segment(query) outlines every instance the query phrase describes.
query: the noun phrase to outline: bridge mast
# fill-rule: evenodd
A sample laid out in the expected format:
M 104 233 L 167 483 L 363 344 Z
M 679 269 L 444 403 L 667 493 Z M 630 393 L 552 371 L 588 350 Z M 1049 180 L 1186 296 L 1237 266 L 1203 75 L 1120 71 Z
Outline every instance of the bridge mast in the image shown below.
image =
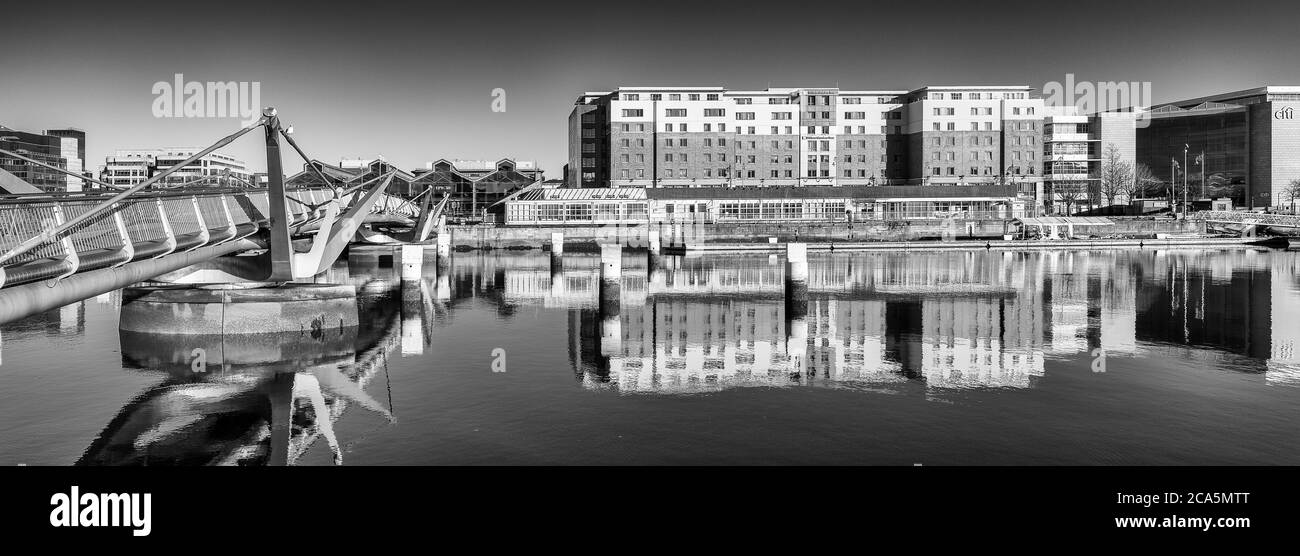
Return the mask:
M 290 236 L 284 177 L 281 164 L 280 145 L 280 122 L 274 108 L 266 108 L 264 112 L 266 145 L 266 159 L 268 176 L 269 224 L 269 236 L 268 241 L 270 256 L 271 271 L 268 281 L 277 282 L 288 282 L 293 280 L 292 254 L 293 250 Z

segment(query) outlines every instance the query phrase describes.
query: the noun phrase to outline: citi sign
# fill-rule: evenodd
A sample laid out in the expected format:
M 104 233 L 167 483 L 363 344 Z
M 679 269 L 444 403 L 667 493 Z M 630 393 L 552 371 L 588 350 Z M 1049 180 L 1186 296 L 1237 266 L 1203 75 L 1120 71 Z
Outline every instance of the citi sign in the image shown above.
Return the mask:
M 1280 120 L 1284 119 L 1286 120 L 1290 120 L 1294 119 L 1294 107 L 1287 107 L 1281 109 L 1274 112 L 1274 118 Z

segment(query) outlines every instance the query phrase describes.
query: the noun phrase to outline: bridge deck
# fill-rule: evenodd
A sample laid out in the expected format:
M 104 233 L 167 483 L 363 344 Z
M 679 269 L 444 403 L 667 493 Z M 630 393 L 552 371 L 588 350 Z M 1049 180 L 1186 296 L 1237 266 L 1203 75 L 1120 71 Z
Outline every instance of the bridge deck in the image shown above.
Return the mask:
M 1206 211 L 1198 214 L 1207 222 L 1275 227 L 1292 228 L 1300 228 L 1300 215 L 1290 215 L 1248 212 L 1244 211 Z

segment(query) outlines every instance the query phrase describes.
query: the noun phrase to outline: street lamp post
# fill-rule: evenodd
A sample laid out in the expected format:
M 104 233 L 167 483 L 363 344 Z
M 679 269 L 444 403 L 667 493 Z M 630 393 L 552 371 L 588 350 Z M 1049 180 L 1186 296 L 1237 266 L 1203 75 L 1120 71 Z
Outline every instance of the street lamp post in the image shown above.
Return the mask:
M 1185 220 L 1188 215 L 1188 197 L 1187 176 L 1187 172 L 1184 170 L 1183 177 L 1183 219 Z M 1186 168 L 1189 148 L 1189 144 L 1185 144 L 1183 168 Z
M 1206 171 L 1205 154 L 1203 150 L 1196 160 L 1197 164 L 1200 166 L 1201 170 L 1200 196 L 1203 200 L 1207 197 L 1206 188 Z
M 1173 209 L 1173 205 L 1175 204 L 1175 191 L 1174 191 L 1176 180 L 1176 172 L 1178 168 L 1178 164 L 1175 158 L 1171 156 L 1171 178 L 1168 189 L 1169 193 L 1168 200 L 1169 201 L 1172 214 L 1176 215 L 1176 213 Z

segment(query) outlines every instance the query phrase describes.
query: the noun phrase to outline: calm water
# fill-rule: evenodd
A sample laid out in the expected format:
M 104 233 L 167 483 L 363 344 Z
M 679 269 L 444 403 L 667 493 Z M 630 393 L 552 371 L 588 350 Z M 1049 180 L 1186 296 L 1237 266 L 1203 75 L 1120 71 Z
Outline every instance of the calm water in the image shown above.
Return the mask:
M 598 257 L 571 253 L 554 275 L 546 253 L 460 253 L 443 276 L 428 264 L 424 282 L 401 286 L 389 261 L 354 253 L 322 280 L 357 284 L 362 327 L 343 336 L 279 335 L 195 339 L 125 336 L 116 329 L 121 295 L 113 293 L 0 327 L 0 465 L 147 464 L 536 464 L 1300 464 L 1300 355 L 1300 255 L 1294 252 L 1181 250 L 1035 253 L 812 254 L 806 316 L 789 320 L 782 294 L 783 261 L 765 256 L 668 258 L 650 272 L 643 254 L 627 254 L 618 308 L 597 306 Z M 209 351 L 206 372 L 195 373 L 192 351 L 199 343 Z

